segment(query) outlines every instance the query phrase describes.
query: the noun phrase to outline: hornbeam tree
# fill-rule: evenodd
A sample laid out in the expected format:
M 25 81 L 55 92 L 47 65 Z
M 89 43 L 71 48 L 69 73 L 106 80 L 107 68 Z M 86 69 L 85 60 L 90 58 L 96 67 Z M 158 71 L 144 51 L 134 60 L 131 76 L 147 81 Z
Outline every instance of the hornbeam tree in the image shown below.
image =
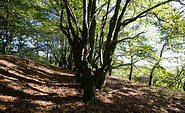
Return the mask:
M 132 23 L 132 24 L 139 19 L 146 19 L 153 9 L 155 9 L 161 6 L 169 3 L 173 1 L 180 2 L 182 5 L 182 2 L 178 0 L 165 0 L 153 1 L 117 0 L 86 0 L 80 1 L 70 0 L 62 0 L 60 5 L 61 9 L 59 12 L 61 13 L 60 18 L 60 26 L 61 31 L 65 34 L 68 39 L 70 46 L 71 46 L 74 59 L 74 63 L 76 68 L 81 75 L 82 86 L 84 90 L 83 99 L 86 104 L 87 105 L 91 103 L 95 103 L 95 89 L 103 89 L 106 79 L 106 75 L 109 70 L 111 66 L 112 56 L 115 50 L 117 44 L 128 39 L 132 39 L 136 37 L 131 37 L 119 37 L 120 32 L 128 25 Z M 56 0 L 55 2 L 51 0 L 51 2 L 56 4 Z M 141 35 L 143 32 L 137 34 Z

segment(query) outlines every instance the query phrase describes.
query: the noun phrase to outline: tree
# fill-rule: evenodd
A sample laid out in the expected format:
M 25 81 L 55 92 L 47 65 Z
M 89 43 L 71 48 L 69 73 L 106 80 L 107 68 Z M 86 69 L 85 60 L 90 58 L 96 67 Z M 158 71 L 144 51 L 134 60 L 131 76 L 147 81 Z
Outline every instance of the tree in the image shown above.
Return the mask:
M 149 44 L 148 46 L 149 38 L 146 37 L 144 33 L 143 36 L 139 36 L 137 35 L 131 40 L 125 41 L 121 43 L 118 44 L 118 48 L 117 46 L 115 57 L 116 56 L 113 60 L 113 64 L 112 68 L 116 69 L 123 66 L 130 66 L 129 79 L 130 80 L 132 79 L 132 75 L 134 71 L 134 67 L 138 68 L 137 67 L 135 64 L 139 62 L 147 59 L 152 58 L 152 56 L 151 54 L 155 52 L 151 46 Z M 139 29 L 140 31 L 139 26 L 143 26 L 139 24 L 136 25 L 139 27 L 130 28 L 126 27 L 127 31 L 131 36 L 133 35 L 132 32 L 134 32 L 136 33 Z M 141 23 L 140 21 L 137 22 Z M 129 63 L 127 62 L 130 61 Z
M 1 17 L 1 40 L 3 47 L 2 52 L 3 54 L 7 54 L 7 50 L 8 50 L 10 44 L 13 40 L 15 30 L 13 28 L 15 24 L 15 21 L 13 15 L 11 15 L 13 12 L 11 8 L 10 7 L 11 3 L 10 5 L 11 2 L 9 0 L 0 4 L 0 7 L 4 9 L 1 13 L 0 15 Z M 14 15 L 17 15 L 15 12 Z
M 155 64 L 154 65 L 150 73 L 149 84 L 150 87 L 152 84 L 153 73 L 155 69 L 155 67 L 156 69 L 162 59 L 162 57 L 165 47 L 167 44 L 166 42 L 165 42 L 162 47 L 161 51 L 160 52 L 159 58 Z
M 31 1 L 27 0 L 28 1 L 22 0 L 13 0 L 15 1 L 9 0 L 4 0 L 0 3 L 1 13 L 0 11 L 0 16 L 1 20 L 0 21 L 0 25 L 1 29 L 0 30 L 1 34 L 0 34 L 2 49 L 3 47 L 2 52 L 3 54 L 7 54 L 8 51 L 12 42 L 15 37 L 19 37 L 31 35 L 34 32 L 36 32 L 36 28 L 35 23 L 36 20 L 33 20 L 33 15 L 35 15 L 34 13 L 29 10 L 35 6 L 32 6 L 33 3 Z M 33 9 L 32 11 L 34 11 Z
M 115 50 L 117 44 L 127 39 L 128 38 L 119 38 L 119 34 L 121 30 L 129 24 L 134 23 L 138 19 L 145 17 L 154 9 L 160 6 L 168 3 L 174 1 L 172 0 L 162 1 L 153 3 L 153 4 L 149 1 L 144 3 L 143 5 L 139 5 L 139 10 L 133 13 L 131 9 L 135 9 L 133 6 L 139 2 L 135 3 L 135 1 L 127 0 L 123 1 L 119 0 L 116 0 L 116 3 L 114 5 L 114 1 L 109 0 L 105 1 L 99 1 L 99 6 L 96 0 L 71 1 L 65 0 L 61 0 L 61 6 L 60 27 L 62 31 L 66 36 L 72 49 L 72 51 L 74 58 L 74 62 L 75 66 L 79 71 L 82 75 L 83 86 L 84 90 L 83 100 L 87 105 L 90 103 L 95 103 L 95 88 L 102 89 L 104 85 L 106 79 L 106 75 L 109 70 L 111 66 L 112 56 Z
M 150 73 L 149 86 L 153 85 L 152 84 L 153 72 L 154 74 L 155 69 L 159 67 L 160 68 L 163 70 L 164 70 L 160 65 L 160 63 L 162 60 L 163 59 L 162 56 L 165 51 L 174 51 L 174 54 L 178 54 L 178 49 L 180 49 L 179 45 L 183 46 L 182 45 L 185 43 L 182 41 L 182 37 L 184 37 L 184 27 L 182 27 L 182 26 L 184 22 L 182 17 L 183 17 L 182 11 L 181 11 L 175 7 L 172 6 L 174 5 L 170 5 L 165 8 L 167 9 L 173 9 L 169 11 L 164 13 L 157 13 L 165 10 L 162 8 L 158 10 L 155 10 L 151 13 L 155 14 L 153 16 L 157 17 L 157 21 L 159 22 L 156 22 L 152 20 L 152 24 L 153 23 L 159 28 L 158 32 L 159 31 L 161 35 L 160 37 L 160 41 L 158 42 L 163 43 L 163 44 L 161 48 L 160 53 L 158 58 L 153 58 L 157 61 L 156 62 L 153 66 Z M 178 75 L 179 75 L 178 71 L 177 74 Z M 181 1 L 180 3 L 182 4 Z

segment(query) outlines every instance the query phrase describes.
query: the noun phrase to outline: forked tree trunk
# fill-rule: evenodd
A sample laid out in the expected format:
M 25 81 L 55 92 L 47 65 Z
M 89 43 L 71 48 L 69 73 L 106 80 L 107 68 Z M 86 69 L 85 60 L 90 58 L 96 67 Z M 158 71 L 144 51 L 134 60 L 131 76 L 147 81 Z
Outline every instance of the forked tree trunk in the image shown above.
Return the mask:
M 85 70 L 84 71 L 82 75 L 83 89 L 84 87 L 84 92 L 83 99 L 86 104 L 86 105 L 91 104 L 97 103 L 96 102 L 95 93 L 95 89 L 103 90 L 102 89 L 104 88 L 106 81 L 106 76 L 104 72 L 102 72 L 104 71 L 100 69 L 93 73 L 92 69 L 89 68 Z M 84 74 L 86 75 L 83 76 L 83 75 Z
M 105 72 L 101 69 L 97 69 L 94 73 L 93 70 L 91 68 L 85 67 L 86 68 L 81 68 L 77 70 L 75 76 L 80 84 L 81 88 L 85 89 L 84 90 L 83 99 L 83 101 L 87 104 L 85 105 L 92 104 L 96 103 L 95 93 L 95 89 L 99 89 L 99 90 L 103 89 L 103 88 L 105 85 L 106 80 L 106 76 Z M 86 63 L 88 62 L 84 62 Z M 84 64 L 86 65 L 88 64 Z

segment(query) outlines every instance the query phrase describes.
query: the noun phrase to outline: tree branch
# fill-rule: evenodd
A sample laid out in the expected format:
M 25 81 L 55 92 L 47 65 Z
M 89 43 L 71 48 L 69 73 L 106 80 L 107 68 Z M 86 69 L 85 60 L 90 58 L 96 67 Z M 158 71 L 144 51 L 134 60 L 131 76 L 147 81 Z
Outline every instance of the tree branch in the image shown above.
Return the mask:
M 69 28 L 64 28 L 64 26 L 62 25 L 62 22 L 63 22 L 63 6 L 62 6 L 62 1 L 61 1 L 61 8 L 62 8 L 61 15 L 60 15 L 60 18 L 61 20 L 60 20 L 60 26 L 59 26 L 63 33 L 67 36 L 70 45 L 73 47 L 74 46 L 74 44 L 70 36 L 70 34 L 69 34 Z M 67 29 L 67 31 L 65 29 Z M 68 32 L 67 32 L 68 31 Z
M 86 13 L 88 13 L 87 10 L 88 12 L 87 7 L 87 0 L 83 0 L 83 30 L 84 34 L 83 32 L 83 38 L 87 38 L 88 33 L 87 35 L 88 23 L 88 19 L 87 21 L 88 17 L 87 19 L 88 14 Z
M 182 0 L 177 0 L 177 3 L 178 1 L 181 5 L 185 5 L 185 4 L 180 1 Z
M 121 1 L 122 0 L 117 0 L 116 5 L 115 11 L 113 16 L 112 17 L 110 21 L 109 30 L 106 43 L 106 47 L 108 47 L 110 44 L 113 33 L 115 30 L 117 24 L 117 20 L 119 12 Z
M 97 11 L 102 9 L 103 7 L 104 6 L 111 1 L 109 0 L 109 2 L 107 2 L 102 5 L 98 8 L 96 9 L 92 17 L 91 16 L 91 20 L 89 24 L 90 27 L 89 28 L 91 27 L 91 24 L 96 15 Z
M 70 16 L 70 12 L 68 8 L 67 9 L 67 16 L 68 20 L 69 28 L 70 29 L 72 34 L 74 38 L 77 38 L 77 36 L 73 27 L 72 24 Z
M 120 67 L 131 65 L 137 62 L 138 62 L 138 60 L 132 63 L 121 64 L 117 66 L 112 67 L 111 69 L 116 69 Z
M 170 23 L 166 21 L 160 18 L 159 18 L 157 14 L 153 12 L 151 12 L 147 14 L 152 14 L 160 21 L 168 23 Z
M 68 0 L 62 0 L 65 2 L 66 8 L 68 12 L 68 13 L 70 16 L 71 18 L 72 16 L 72 19 L 74 22 L 76 26 L 77 32 L 75 39 L 77 42 L 78 38 L 79 32 L 80 29 L 76 18 L 70 5 Z
M 135 39 L 136 38 L 140 35 L 144 33 L 145 32 L 141 32 L 139 33 L 135 36 L 133 37 L 129 37 L 119 40 L 116 42 L 114 43 L 116 44 L 121 42 L 125 40 L 131 39 Z
M 119 17 L 118 22 L 121 22 L 121 18 L 122 19 L 128 5 L 131 0 L 127 0 L 125 4 Z
M 167 0 L 167 1 L 160 3 L 159 3 L 156 5 L 142 12 L 135 17 L 134 18 L 126 19 L 126 20 L 122 22 L 122 26 L 125 26 L 134 21 L 138 19 L 139 18 L 145 17 L 148 13 L 150 11 L 153 9 L 165 4 L 170 2 L 175 0 Z
M 112 43 L 111 39 L 114 34 L 115 30 L 117 26 L 117 22 L 119 21 L 117 21 L 119 13 L 120 8 L 121 0 L 117 0 L 116 5 L 115 11 L 113 16 L 111 17 L 109 27 L 109 31 L 107 36 L 107 40 L 105 44 L 105 48 L 107 49 L 104 50 L 103 57 L 103 61 L 105 65 L 106 63 L 104 62 L 108 62 L 110 60 L 109 55 L 110 57 L 113 52 L 114 51 L 110 50 L 110 46 Z M 114 47 L 111 47 L 111 49 L 114 49 Z M 103 67 L 105 67 L 104 65 Z

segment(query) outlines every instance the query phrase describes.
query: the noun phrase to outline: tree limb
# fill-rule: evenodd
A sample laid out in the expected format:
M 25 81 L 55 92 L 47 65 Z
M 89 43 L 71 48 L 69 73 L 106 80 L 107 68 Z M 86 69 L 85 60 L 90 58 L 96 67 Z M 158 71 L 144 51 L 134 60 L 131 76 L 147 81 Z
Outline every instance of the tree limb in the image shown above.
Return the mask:
M 62 0 L 65 2 L 66 8 L 70 16 L 71 18 L 72 16 L 72 19 L 74 22 L 76 26 L 77 32 L 75 39 L 76 40 L 78 40 L 79 31 L 80 29 L 76 18 L 70 5 L 68 0 Z
M 136 38 L 140 35 L 144 33 L 145 32 L 140 32 L 140 33 L 133 37 L 129 37 L 119 40 L 116 42 L 114 43 L 116 44 L 121 42 L 125 40 L 131 39 L 135 39 Z
M 111 69 L 115 69 L 121 67 L 131 65 L 137 62 L 138 62 L 138 60 L 132 63 L 121 64 L 117 66 L 111 68 Z
M 147 14 L 152 14 L 160 21 L 168 23 L 170 23 L 166 21 L 160 18 L 159 18 L 157 14 L 153 12 L 151 12 Z
M 177 3 L 178 1 L 181 5 L 185 5 L 181 0 L 177 0 Z
M 100 11 L 103 7 L 104 6 L 109 3 L 110 3 L 110 0 L 109 1 L 105 3 L 95 10 L 95 11 L 93 15 L 89 24 L 89 26 L 91 26 L 92 20 L 94 19 L 96 14 L 99 9 Z M 90 28 L 90 27 L 89 27 L 89 28 Z
M 148 13 L 150 11 L 153 9 L 165 4 L 170 2 L 175 0 L 167 0 L 167 1 L 160 3 L 159 3 L 156 5 L 142 12 L 133 18 L 127 19 L 126 20 L 122 22 L 122 26 L 125 26 L 132 22 L 133 22 L 139 18 L 145 17 Z

